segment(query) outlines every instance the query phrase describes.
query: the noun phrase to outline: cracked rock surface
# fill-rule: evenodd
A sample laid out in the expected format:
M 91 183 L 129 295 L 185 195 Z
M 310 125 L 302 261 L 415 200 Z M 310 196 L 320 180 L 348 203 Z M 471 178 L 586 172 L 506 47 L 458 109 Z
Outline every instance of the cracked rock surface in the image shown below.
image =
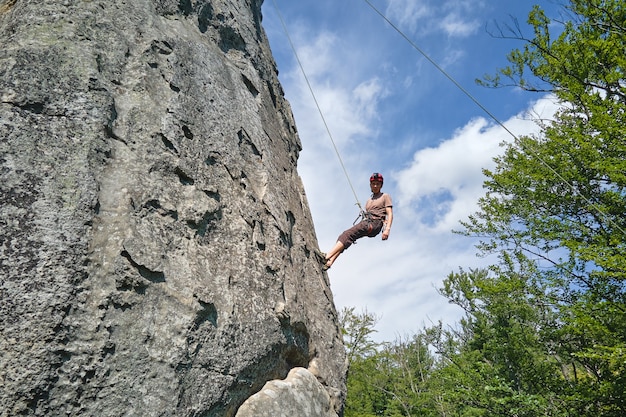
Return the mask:
M 261 0 L 0 0 L 0 295 L 0 416 L 236 416 L 255 410 L 263 415 L 277 405 L 302 410 L 300 416 L 340 416 L 345 390 L 345 355 L 328 281 L 315 257 L 317 241 L 297 166 L 300 144 L 292 115 L 277 78 L 277 72 L 261 22 Z M 274 384 L 281 390 L 263 391 Z

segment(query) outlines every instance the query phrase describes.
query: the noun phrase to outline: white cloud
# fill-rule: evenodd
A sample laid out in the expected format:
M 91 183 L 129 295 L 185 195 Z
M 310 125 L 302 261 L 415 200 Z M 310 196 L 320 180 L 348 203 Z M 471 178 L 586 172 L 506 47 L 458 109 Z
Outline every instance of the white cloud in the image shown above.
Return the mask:
M 442 1 L 438 0 L 423 1 L 409 0 L 389 0 L 385 13 L 388 18 L 401 29 L 414 33 L 418 33 L 422 35 L 440 31 L 451 37 L 466 37 L 474 33 L 480 25 L 479 21 L 471 16 L 484 7 L 483 2 L 471 2 L 455 0 Z
M 448 36 L 455 37 L 466 37 L 476 32 L 476 30 L 480 27 L 480 23 L 476 19 L 466 20 L 456 12 L 454 12 L 447 15 L 440 21 L 439 26 Z
M 462 60 L 468 56 L 463 50 L 458 50 L 452 49 L 447 51 L 446 50 L 446 54 L 442 59 L 441 66 L 444 68 L 448 68 L 458 63 L 462 63 Z
M 378 78 L 374 78 L 359 84 L 353 91 L 353 95 L 356 100 L 356 105 L 358 106 L 359 112 L 363 117 L 376 117 L 377 111 L 377 105 L 380 99 L 387 94 L 379 79 Z
M 315 78 L 325 75 L 332 74 L 337 68 L 337 62 L 331 54 L 319 52 L 323 51 L 329 51 L 337 47 L 338 39 L 333 33 L 325 31 L 321 32 L 309 41 L 304 40 L 311 39 L 308 30 L 304 27 L 299 27 L 297 31 L 293 36 L 295 39 L 295 45 L 299 59 L 306 71 L 308 77 Z M 299 71 L 299 67 L 293 69 Z
M 349 70 L 359 65 L 351 65 L 351 59 L 358 61 L 358 57 L 349 57 L 342 54 L 342 49 L 338 46 L 339 40 L 333 33 L 321 32 L 313 35 L 304 28 L 300 28 L 295 36 L 297 53 L 309 83 L 315 96 L 314 100 L 300 68 L 296 65 L 290 69 L 289 73 L 281 76 L 281 80 L 285 85 L 289 84 L 289 88 L 285 88 L 289 100 L 296 115 L 307 115 L 297 120 L 298 128 L 302 135 L 316 136 L 315 147 L 319 141 L 325 149 L 332 146 L 315 102 L 316 101 L 337 145 L 341 146 L 371 133 L 369 119 L 376 117 L 376 103 L 387 93 L 381 81 L 375 77 L 364 79 L 357 71 Z
M 423 25 L 422 21 L 427 21 L 433 14 L 433 9 L 425 2 L 410 0 L 389 0 L 389 2 L 385 14 L 392 22 L 396 22 L 399 27 L 415 32 L 419 26 Z
M 445 212 L 439 214 L 435 222 L 427 222 L 432 228 L 443 232 L 456 228 L 458 223 L 476 210 L 478 200 L 483 194 L 482 184 L 484 180 L 481 169 L 491 169 L 494 165 L 493 158 L 502 152 L 500 144 L 513 141 L 513 137 L 499 125 L 481 117 L 471 121 L 454 133 L 453 137 L 443 141 L 436 147 L 425 148 L 416 152 L 409 166 L 394 174 L 398 184 L 398 203 L 405 210 L 415 212 L 417 217 L 423 219 L 418 213 L 423 209 L 420 204 L 438 204 L 445 197 Z M 527 135 L 538 132 L 539 128 L 532 119 L 537 117 L 550 118 L 556 109 L 555 101 L 548 97 L 533 103 L 529 109 L 507 120 L 504 125 L 517 136 Z

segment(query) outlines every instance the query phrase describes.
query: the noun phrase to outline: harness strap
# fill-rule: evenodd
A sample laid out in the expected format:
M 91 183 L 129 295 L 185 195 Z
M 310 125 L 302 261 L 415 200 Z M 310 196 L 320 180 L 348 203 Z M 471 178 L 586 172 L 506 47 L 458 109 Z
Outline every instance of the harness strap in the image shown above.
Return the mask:
M 368 235 L 371 235 L 374 230 L 374 220 L 380 220 L 384 225 L 384 220 L 382 219 L 374 218 L 371 213 L 363 210 L 357 217 L 353 223 L 354 226 L 358 221 L 359 221 L 363 222 L 364 220 L 367 224 L 367 231 Z

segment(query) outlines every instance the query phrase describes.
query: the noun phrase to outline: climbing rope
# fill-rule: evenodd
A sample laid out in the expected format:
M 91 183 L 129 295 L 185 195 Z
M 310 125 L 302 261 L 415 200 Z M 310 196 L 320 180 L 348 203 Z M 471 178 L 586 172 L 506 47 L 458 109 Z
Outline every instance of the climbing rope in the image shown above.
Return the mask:
M 340 154 L 322 111 L 320 107 L 312 87 L 292 41 L 289 32 L 280 12 L 277 5 L 276 0 L 273 0 L 273 4 L 289 43 L 310 92 L 324 125 L 342 169 L 353 194 L 360 212 L 362 214 L 363 209 L 351 181 Z

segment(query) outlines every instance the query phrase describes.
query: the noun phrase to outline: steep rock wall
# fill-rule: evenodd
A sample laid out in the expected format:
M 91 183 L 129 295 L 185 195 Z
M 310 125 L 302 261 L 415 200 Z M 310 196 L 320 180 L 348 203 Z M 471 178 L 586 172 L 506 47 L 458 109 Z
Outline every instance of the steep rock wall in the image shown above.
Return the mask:
M 324 393 L 304 415 L 340 415 L 344 395 L 345 357 L 328 282 L 313 254 L 317 243 L 308 207 L 296 166 L 300 145 L 291 112 L 278 82 L 276 69 L 261 23 L 261 0 L 45 0 L 0 0 L 0 167 L 0 415 L 137 416 L 233 416 L 247 399 L 246 410 L 277 400 L 259 392 L 268 381 L 285 379 L 293 368 L 297 382 L 279 396 L 284 406 L 301 401 L 301 390 Z

